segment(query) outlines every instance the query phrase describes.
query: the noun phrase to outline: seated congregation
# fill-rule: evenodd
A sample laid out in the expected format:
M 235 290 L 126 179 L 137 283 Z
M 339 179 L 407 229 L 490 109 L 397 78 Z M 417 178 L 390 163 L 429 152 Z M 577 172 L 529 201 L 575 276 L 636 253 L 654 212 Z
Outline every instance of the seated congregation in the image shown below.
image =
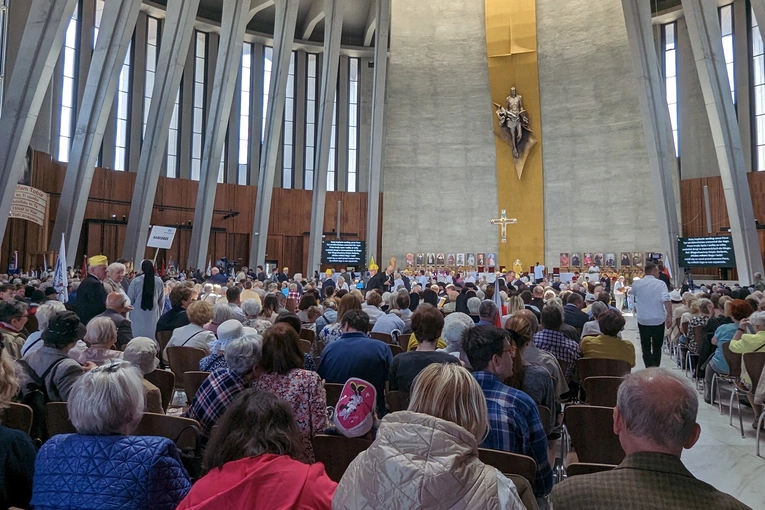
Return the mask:
M 658 367 L 635 371 L 635 347 L 620 336 L 626 321 L 606 292 L 522 282 L 509 275 L 503 281 L 439 284 L 426 280 L 410 288 L 351 290 L 330 270 L 323 279 L 303 279 L 300 274 L 280 282 L 242 274 L 228 278 L 218 271 L 211 282 L 162 280 L 149 260 L 129 283 L 126 267 L 93 256 L 88 276 L 76 284 L 66 305 L 45 292 L 48 281 L 23 282 L 51 297 L 34 301 L 18 296 L 13 283 L 0 285 L 0 479 L 0 504 L 3 508 L 302 509 L 422 508 L 571 509 L 616 508 L 656 509 L 749 508 L 691 475 L 679 457 L 699 439 L 698 394 L 686 377 Z M 678 317 L 677 351 L 708 343 L 696 327 L 716 325 L 709 342 L 705 378 L 728 376 L 727 353 L 753 352 L 765 345 L 765 315 L 743 299 L 691 297 Z

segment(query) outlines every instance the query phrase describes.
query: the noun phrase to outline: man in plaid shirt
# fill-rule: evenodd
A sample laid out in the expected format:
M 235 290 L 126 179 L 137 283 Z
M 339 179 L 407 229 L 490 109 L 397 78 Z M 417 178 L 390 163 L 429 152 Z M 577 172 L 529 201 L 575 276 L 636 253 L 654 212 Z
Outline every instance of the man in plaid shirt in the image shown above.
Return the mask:
M 571 381 L 576 373 L 576 365 L 577 361 L 581 356 L 581 350 L 579 344 L 565 336 L 560 330 L 563 320 L 563 313 L 561 307 L 551 304 L 544 307 L 541 314 L 541 321 L 543 329 L 538 332 L 534 335 L 534 344 L 540 349 L 550 352 L 557 360 L 566 362 L 567 366 L 565 374 L 567 381 Z
M 537 465 L 536 479 L 533 485 L 534 495 L 540 498 L 550 493 L 553 485 L 551 468 L 548 458 L 548 443 L 535 402 L 525 393 L 502 383 L 513 374 L 513 357 L 520 355 L 510 341 L 508 331 L 493 326 L 483 325 L 470 328 L 463 339 L 463 348 L 474 370 L 473 375 L 481 387 L 486 398 L 490 428 L 489 433 L 480 446 L 484 448 L 505 451 L 528 456 L 534 459 Z

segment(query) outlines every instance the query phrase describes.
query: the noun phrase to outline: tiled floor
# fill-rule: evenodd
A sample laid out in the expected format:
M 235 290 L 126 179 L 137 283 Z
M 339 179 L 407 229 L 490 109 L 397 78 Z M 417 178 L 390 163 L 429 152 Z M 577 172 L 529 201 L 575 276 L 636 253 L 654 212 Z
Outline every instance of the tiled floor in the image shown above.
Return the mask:
M 735 402 L 734 405 L 733 426 L 729 426 L 728 405 L 729 393 L 724 385 L 722 392 L 724 415 L 720 416 L 718 406 L 713 407 L 707 404 L 700 398 L 698 421 L 702 428 L 702 433 L 699 441 L 693 448 L 684 452 L 682 458 L 685 465 L 694 475 L 721 490 L 732 495 L 755 510 L 765 510 L 765 458 L 756 456 L 755 431 L 751 425 L 754 419 L 754 414 L 750 408 L 742 405 L 744 424 L 745 438 L 741 439 Z M 637 368 L 644 368 L 635 319 L 627 314 L 627 326 L 624 338 L 635 343 L 637 359 Z M 676 366 L 665 354 L 661 366 L 672 370 Z M 765 457 L 765 431 L 761 438 L 762 453 Z

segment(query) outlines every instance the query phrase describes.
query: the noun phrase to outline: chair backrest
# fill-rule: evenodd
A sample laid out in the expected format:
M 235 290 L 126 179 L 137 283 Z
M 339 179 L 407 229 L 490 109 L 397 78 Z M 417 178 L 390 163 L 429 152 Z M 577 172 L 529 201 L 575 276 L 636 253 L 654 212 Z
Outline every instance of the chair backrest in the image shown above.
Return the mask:
M 631 372 L 630 364 L 625 361 L 621 360 L 598 358 L 579 358 L 577 361 L 577 369 L 579 377 L 583 381 L 592 376 L 611 376 L 620 377 Z
M 339 482 L 349 465 L 356 457 L 360 453 L 364 451 L 372 444 L 371 440 L 360 438 L 349 438 L 342 436 L 318 434 L 312 440 L 316 462 L 323 462 L 327 474 L 332 481 Z
M 616 407 L 617 394 L 619 386 L 623 382 L 623 377 L 605 376 L 591 376 L 584 380 L 583 385 L 586 395 L 587 404 L 595 406 Z
M 568 362 L 564 360 L 556 358 L 561 370 L 561 372 L 566 378 L 568 366 Z
M 285 308 L 291 313 L 295 313 L 295 311 L 297 308 L 298 301 L 294 298 L 288 298 L 286 302 Z
M 48 436 L 51 437 L 55 435 L 62 434 L 76 433 L 76 430 L 70 421 L 66 402 L 50 402 L 46 404 L 47 426 Z
M 566 466 L 566 473 L 568 477 L 587 474 L 591 474 L 605 471 L 609 471 L 617 467 L 617 465 L 592 463 L 578 463 L 572 463 Z
M 392 356 L 396 357 L 395 356 L 404 352 L 404 350 L 401 346 L 392 344 L 388 344 L 389 349 L 390 348 L 392 355 Z
M 306 354 L 310 353 L 312 346 L 312 342 L 308 340 L 302 338 L 301 337 L 300 342 L 301 349 L 304 354 Z
M 202 349 L 193 347 L 177 346 L 171 346 L 166 349 L 170 367 L 176 378 L 175 387 L 183 389 L 185 386 L 183 375 L 186 372 L 199 370 L 199 361 L 208 354 Z
M 552 432 L 552 412 L 550 408 L 541 405 L 537 405 L 538 410 L 545 434 L 548 435 Z
M 210 372 L 198 371 L 189 371 L 184 373 L 185 387 L 184 387 L 187 398 L 187 403 L 190 405 L 200 386 L 207 378 L 210 374 Z
M 172 416 L 146 412 L 132 435 L 139 436 L 156 436 L 168 438 L 176 444 L 179 449 L 190 448 L 196 448 L 198 439 L 201 432 L 201 428 L 198 422 L 193 419 L 177 416 Z
M 386 401 L 391 412 L 406 410 L 408 408 L 410 395 L 406 392 L 400 391 L 389 391 L 386 395 Z
M 175 375 L 170 371 L 157 368 L 148 374 L 145 374 L 144 377 L 147 381 L 155 385 L 160 391 L 163 408 L 166 412 L 172 399 L 173 391 L 175 384 Z
M 398 345 L 402 346 L 403 349 L 408 349 L 408 347 L 411 337 L 412 333 L 409 333 L 405 334 L 403 333 L 398 335 L 397 339 Z
M 730 350 L 730 342 L 726 342 L 722 344 L 722 351 L 729 368 L 728 375 L 731 377 L 740 378 L 742 369 L 742 356 L 738 354 L 734 353 Z
M 576 451 L 579 461 L 591 463 L 618 464 L 624 459 L 625 453 L 622 448 L 617 435 L 613 433 L 613 408 L 608 407 L 581 405 L 566 406 L 565 415 L 565 421 L 571 440 L 571 444 Z
M 759 382 L 763 369 L 765 366 L 765 351 L 761 351 L 743 354 L 743 362 L 752 383 L 752 388 L 751 393 L 753 394 Z
M 326 397 L 326 401 L 328 406 L 335 407 L 341 395 L 344 384 L 332 383 L 325 383 Z
M 503 473 L 520 475 L 527 480 L 533 485 L 536 477 L 537 466 L 535 461 L 530 457 L 523 455 L 508 452 L 489 449 L 479 448 L 478 451 L 479 459 L 486 464 L 494 467 Z
M 27 434 L 29 434 L 31 430 L 33 418 L 33 411 L 31 407 L 23 404 L 11 402 L 4 410 L 0 411 L 0 423 L 9 428 L 19 430 Z
M 39 331 L 39 325 L 38 320 L 35 313 L 30 313 L 28 317 L 27 323 L 25 324 L 24 329 L 26 329 L 29 334 Z
M 693 327 L 691 331 L 693 340 L 697 343 L 697 346 L 700 346 L 705 336 L 706 325 L 698 325 Z
M 161 354 L 167 346 L 172 336 L 173 331 L 160 331 L 156 333 L 156 338 L 159 345 L 158 358 L 159 356 L 161 360 Z
M 313 342 L 316 333 L 312 330 L 303 328 L 300 332 L 300 337 L 301 339 L 306 340 L 310 342 Z
M 518 495 L 526 510 L 539 510 L 539 507 L 531 485 L 526 478 L 519 475 L 508 473 L 504 473 L 505 476 L 512 481 L 516 488 Z
M 392 336 L 390 334 L 379 332 L 370 332 L 369 334 L 370 338 L 380 340 L 388 344 L 393 344 Z

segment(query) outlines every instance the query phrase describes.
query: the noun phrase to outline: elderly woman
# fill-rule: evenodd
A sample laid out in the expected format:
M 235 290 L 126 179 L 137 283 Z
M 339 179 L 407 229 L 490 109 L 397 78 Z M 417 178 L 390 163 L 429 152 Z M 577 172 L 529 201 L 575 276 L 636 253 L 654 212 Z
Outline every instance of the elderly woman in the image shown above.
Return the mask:
M 706 367 L 705 372 L 704 398 L 707 403 L 711 403 L 711 384 L 714 373 L 721 375 L 727 375 L 730 370 L 729 366 L 723 352 L 723 345 L 731 341 L 739 327 L 742 320 L 748 318 L 754 311 L 749 303 L 744 300 L 737 299 L 725 303 L 725 314 L 731 318 L 732 322 L 728 324 L 723 324 L 716 329 L 712 338 L 711 342 L 716 348 Z
M 469 316 L 473 319 L 474 323 L 478 323 L 480 321 L 479 314 L 479 310 L 481 303 L 481 299 L 478 297 L 470 297 L 467 301 L 467 307 L 469 312 Z
M 321 354 L 325 347 L 339 338 L 342 334 L 341 325 L 341 321 L 344 314 L 351 310 L 361 310 L 362 306 L 361 301 L 355 293 L 348 293 L 341 299 L 335 322 L 318 331 L 314 338 L 310 353 L 316 364 L 318 365 Z
M 448 353 L 458 358 L 464 367 L 471 369 L 470 364 L 462 347 L 462 337 L 464 332 L 473 327 L 475 324 L 470 316 L 464 313 L 459 312 L 455 312 L 446 316 L 444 320 L 444 325 L 442 333 L 442 338 L 447 347 L 436 350 Z
M 362 304 L 362 310 L 366 312 L 370 320 L 370 326 L 373 326 L 377 319 L 386 314 L 380 308 L 383 302 L 382 296 L 376 291 L 372 290 L 367 292 L 366 297 L 366 302 Z
M 269 293 L 264 297 L 262 304 L 262 309 L 258 317 L 269 321 L 273 324 L 277 317 L 279 312 L 279 298 L 274 293 Z
M 215 339 L 215 334 L 207 329 L 206 327 L 213 317 L 213 306 L 204 301 L 196 301 L 191 303 L 186 311 L 189 321 L 188 325 L 175 329 L 172 336 L 166 347 L 177 346 L 195 347 L 202 349 L 208 354 L 210 353 L 210 345 Z M 224 314 L 231 314 L 230 308 L 226 304 L 216 305 L 225 310 Z M 168 364 L 167 352 L 165 349 L 162 354 L 164 362 Z
M 478 444 L 488 432 L 488 414 L 486 400 L 478 383 L 466 369 L 454 364 L 431 364 L 422 371 L 413 384 L 408 410 L 389 414 L 383 418 L 374 443 L 352 461 L 339 483 L 333 501 L 334 510 L 374 508 L 383 500 L 387 509 L 434 508 L 497 508 L 519 510 L 524 508 L 513 483 L 497 470 L 480 462 L 477 451 Z M 395 492 L 399 497 L 391 497 Z
M 88 323 L 85 336 L 83 341 L 78 341 L 76 345 L 68 352 L 69 357 L 73 358 L 81 364 L 92 362 L 97 365 L 101 365 L 112 359 L 121 357 L 122 353 L 117 350 L 112 350 L 117 341 L 117 332 L 115 324 L 110 318 L 104 317 L 96 317 Z
M 287 403 L 270 393 L 249 388 L 241 393 L 221 418 L 205 452 L 204 463 L 207 474 L 199 480 L 179 506 L 178 510 L 201 510 L 215 508 L 246 508 L 256 510 L 302 509 L 309 510 L 329 510 L 337 484 L 329 478 L 320 463 L 309 465 L 298 461 L 302 448 L 301 437 L 292 411 Z
M 268 328 L 272 325 L 271 321 L 265 319 L 259 318 L 262 310 L 262 307 L 260 303 L 254 299 L 248 298 L 242 302 L 241 307 L 242 310 L 245 315 L 246 319 L 243 325 L 254 329 L 259 335 L 263 335 Z
M 231 319 L 224 322 L 218 329 L 218 338 L 210 343 L 210 349 L 211 353 L 200 360 L 200 371 L 210 372 L 227 366 L 225 362 L 225 349 L 230 342 L 236 339 L 240 338 L 246 334 L 245 329 L 249 331 L 254 335 L 257 334 L 250 328 L 243 328 L 242 323 L 235 319 Z
M 11 301 L 0 301 L 0 342 L 4 343 L 6 348 L 11 356 L 15 359 L 21 358 L 21 350 L 26 340 L 26 335 L 24 328 L 29 319 L 30 312 L 26 303 L 18 300 Z
M 114 262 L 107 267 L 107 275 L 103 282 L 105 288 L 108 296 L 109 293 L 116 292 L 123 294 L 127 297 L 127 294 L 122 285 L 122 281 L 124 280 L 127 270 L 125 265 L 118 262 Z M 127 305 L 131 304 L 129 297 Z
M 123 353 L 123 359 L 138 368 L 144 376 L 154 371 L 158 367 L 157 348 L 156 343 L 151 339 L 144 337 L 136 337 L 127 344 Z M 153 413 L 164 414 L 165 411 L 162 405 L 161 393 L 158 387 L 147 380 L 143 377 L 142 382 L 145 402 L 144 411 Z
M 70 419 L 78 433 L 55 436 L 43 445 L 36 459 L 32 503 L 34 509 L 71 508 L 137 508 L 174 509 L 192 487 L 173 441 L 163 437 L 131 435 L 140 422 L 144 407 L 144 393 L 140 371 L 127 362 L 115 360 L 106 365 L 93 369 L 81 377 L 74 386 L 67 406 Z
M 600 301 L 596 301 L 591 304 L 590 310 L 594 319 L 584 323 L 580 337 L 582 339 L 588 336 L 596 336 L 601 334 L 598 321 L 598 317 L 604 312 L 609 309 L 607 304 Z
M 50 318 L 58 312 L 65 311 L 65 305 L 58 301 L 47 301 L 37 308 L 35 315 L 38 321 L 38 330 L 29 335 L 27 339 L 24 343 L 21 349 L 21 355 L 22 357 L 29 353 L 33 352 L 43 346 L 42 335 L 43 331 L 47 328 Z
M 635 350 L 632 342 L 623 340 L 617 336 L 623 328 L 625 324 L 625 320 L 621 313 L 615 310 L 607 309 L 599 314 L 598 323 L 601 334 L 594 336 L 589 336 L 583 339 L 580 346 L 582 357 L 593 358 L 600 358 L 621 360 L 629 363 L 631 367 L 635 367 Z
M 299 336 L 289 324 L 277 323 L 263 335 L 261 368 L 263 373 L 253 384 L 254 387 L 273 393 L 288 402 L 293 409 L 302 439 L 302 450 L 299 456 L 300 460 L 309 463 L 315 462 L 312 442 L 313 436 L 323 432 L 327 426 L 326 395 L 322 380 L 316 372 L 303 369 L 305 359 L 300 347 Z
M 144 260 L 141 265 L 142 274 L 133 279 L 128 290 L 128 296 L 135 307 L 131 313 L 132 331 L 135 336 L 143 336 L 155 339 L 157 323 L 164 310 L 165 301 L 164 286 L 162 279 L 155 275 L 155 269 L 151 260 Z
M 197 420 L 201 426 L 202 441 L 206 443 L 209 438 L 213 427 L 239 393 L 245 390 L 260 374 L 259 367 L 262 349 L 260 341 L 256 338 L 248 336 L 243 336 L 230 342 L 225 349 L 225 355 L 226 367 L 214 370 L 200 386 L 185 416 Z
M 0 508 L 28 508 L 32 493 L 32 484 L 36 451 L 34 444 L 26 432 L 9 428 L 0 424 L 0 483 Z M 16 368 L 13 360 L 0 341 L 0 413 L 17 394 L 19 387 Z
M 212 306 L 212 318 L 204 325 L 204 329 L 209 331 L 216 335 L 219 325 L 228 320 L 236 318 L 233 309 L 226 303 L 217 303 Z
M 710 317 L 713 317 L 714 309 L 712 301 L 706 298 L 691 301 L 689 305 L 689 311 L 681 316 L 681 323 L 680 327 L 685 339 L 685 343 L 682 336 L 680 342 L 686 344 L 688 350 L 693 354 L 698 354 L 702 339 L 695 336 L 695 328 L 699 326 L 705 327 Z

